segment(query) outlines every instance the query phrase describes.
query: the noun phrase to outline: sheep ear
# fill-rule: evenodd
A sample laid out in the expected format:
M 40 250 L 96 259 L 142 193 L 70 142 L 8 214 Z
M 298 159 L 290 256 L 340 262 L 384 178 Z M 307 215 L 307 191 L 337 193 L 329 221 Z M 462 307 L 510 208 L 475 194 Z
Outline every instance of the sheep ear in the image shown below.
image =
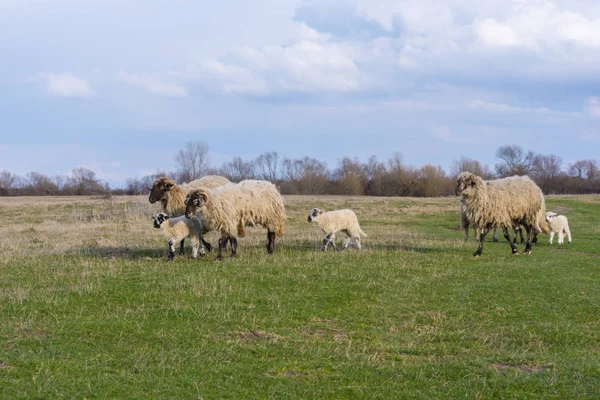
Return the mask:
M 175 185 L 172 183 L 166 183 L 165 185 L 165 189 L 168 190 L 173 189 L 171 188 Z
M 168 215 L 164 215 L 164 219 L 167 220 L 169 219 L 169 216 Z
M 324 210 L 319 210 L 319 213 L 318 214 L 320 215 L 324 213 Z

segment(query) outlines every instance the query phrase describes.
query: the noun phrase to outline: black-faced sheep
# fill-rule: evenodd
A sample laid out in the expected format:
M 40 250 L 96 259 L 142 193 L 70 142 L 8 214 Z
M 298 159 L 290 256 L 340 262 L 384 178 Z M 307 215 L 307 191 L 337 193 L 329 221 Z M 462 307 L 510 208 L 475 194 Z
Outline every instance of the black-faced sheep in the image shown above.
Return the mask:
M 335 243 L 335 234 L 340 231 L 346 234 L 347 236 L 342 245 L 342 250 L 346 249 L 350 244 L 354 244 L 357 249 L 361 249 L 360 236 L 367 237 L 360 227 L 358 221 L 356 214 L 352 210 L 348 209 L 338 210 L 326 212 L 317 208 L 313 208 L 309 213 L 308 218 L 308 222 L 315 222 L 326 235 L 322 243 L 322 251 L 325 251 L 330 243 L 336 252 L 338 248 Z M 349 241 L 353 238 L 354 242 Z
M 213 189 L 195 189 L 189 192 L 185 201 L 187 205 L 185 215 L 189 218 L 197 214 L 202 221 L 204 226 L 210 230 L 217 229 L 221 231 L 217 260 L 221 260 L 222 252 L 228 240 L 231 244 L 231 255 L 235 257 L 237 248 L 237 237 L 245 235 L 244 228 L 248 226 L 264 226 L 267 230 L 267 254 L 273 254 L 275 246 L 275 237 L 283 235 L 286 222 L 286 215 L 284 201 L 276 187 L 272 183 L 262 180 L 244 180 L 239 183 L 227 185 Z
M 539 215 L 545 213 L 545 205 L 540 188 L 527 176 L 516 176 L 502 179 L 501 185 L 489 185 L 482 178 L 468 172 L 463 172 L 458 177 L 456 195 L 463 197 L 464 211 L 469 222 L 479 227 L 483 231 L 480 235 L 479 246 L 473 256 L 481 256 L 485 234 L 491 229 L 497 227 L 502 228 L 504 236 L 509 242 L 513 254 L 518 254 L 516 245 L 512 242 L 508 233 L 508 228 L 517 225 L 522 225 L 527 233 L 527 240 L 524 254 L 531 254 L 533 234 L 536 229 L 548 234 L 548 227 L 544 219 L 540 221 Z
M 568 243 L 572 242 L 571 234 L 569 226 L 567 217 L 549 211 L 545 213 L 545 218 L 548 224 L 550 229 L 550 233 L 548 245 L 552 244 L 555 233 L 558 233 L 558 244 L 562 245 L 564 241 L 564 234 L 568 235 L 567 236 Z
M 149 202 L 153 204 L 159 201 L 161 202 L 162 211 L 166 213 L 169 217 L 176 217 L 184 215 L 186 206 L 184 202 L 187 194 L 191 189 L 202 188 L 202 187 L 211 189 L 231 183 L 227 178 L 214 175 L 209 175 L 191 182 L 178 185 L 174 180 L 164 177 L 157 178 L 153 183 L 149 196 Z M 203 246 L 209 251 L 211 251 L 211 244 L 202 239 Z M 180 254 L 183 254 L 184 241 L 182 240 L 180 244 Z M 208 233 L 209 231 L 203 232 Z
M 196 259 L 199 249 L 202 256 L 204 254 L 204 247 L 200 248 L 200 241 L 202 230 L 202 222 L 196 217 L 189 219 L 183 216 L 170 218 L 166 213 L 162 212 L 156 214 L 153 218 L 155 228 L 160 229 L 168 240 L 168 260 L 171 261 L 175 255 L 175 243 L 181 241 L 187 237 L 191 239 L 192 251 L 191 258 Z

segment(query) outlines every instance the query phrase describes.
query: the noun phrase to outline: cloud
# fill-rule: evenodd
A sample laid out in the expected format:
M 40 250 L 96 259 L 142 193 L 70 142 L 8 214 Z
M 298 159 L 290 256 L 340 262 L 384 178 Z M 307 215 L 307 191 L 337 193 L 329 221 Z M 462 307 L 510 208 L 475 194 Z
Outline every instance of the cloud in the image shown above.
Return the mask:
M 95 92 L 86 81 L 68 72 L 59 74 L 42 72 L 34 76 L 34 80 L 41 80 L 45 82 L 48 93 L 53 96 L 63 98 L 89 98 L 95 96 Z
M 600 100 L 596 97 L 591 97 L 587 99 L 586 106 L 586 111 L 589 115 L 600 118 Z
M 519 41 L 517 35 L 511 27 L 498 22 L 492 18 L 487 18 L 475 24 L 475 28 L 478 38 L 486 44 L 494 46 L 515 46 L 519 45 Z
M 119 75 L 119 80 L 131 86 L 140 88 L 150 93 L 171 97 L 187 97 L 189 92 L 183 87 L 173 83 L 160 81 L 151 77 L 126 73 L 122 71 Z

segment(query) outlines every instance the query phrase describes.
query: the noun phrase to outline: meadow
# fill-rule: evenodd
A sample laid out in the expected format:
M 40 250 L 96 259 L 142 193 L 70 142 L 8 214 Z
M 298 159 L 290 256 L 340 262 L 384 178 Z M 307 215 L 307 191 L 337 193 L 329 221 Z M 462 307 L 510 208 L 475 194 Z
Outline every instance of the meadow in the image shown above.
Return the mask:
M 152 226 L 151 216 L 159 209 L 143 196 L 105 198 L 83 197 L 0 197 L 0 398 L 370 398 L 600 398 L 600 196 L 547 196 L 547 209 L 569 216 L 573 244 L 547 246 L 548 235 L 542 235 L 532 254 L 513 256 L 505 240 L 493 243 L 489 234 L 481 258 L 473 258 L 476 242 L 465 242 L 459 226 L 459 198 L 395 198 L 323 196 L 286 196 L 288 223 L 286 236 L 278 241 L 274 256 L 265 255 L 266 230 L 250 229 L 248 237 L 239 240 L 238 257 L 215 262 L 215 252 L 193 261 L 186 255 L 168 263 L 166 240 Z M 353 208 L 366 234 L 362 251 L 320 252 L 322 233 L 306 221 L 310 208 Z M 210 233 L 207 240 L 216 245 L 218 235 Z

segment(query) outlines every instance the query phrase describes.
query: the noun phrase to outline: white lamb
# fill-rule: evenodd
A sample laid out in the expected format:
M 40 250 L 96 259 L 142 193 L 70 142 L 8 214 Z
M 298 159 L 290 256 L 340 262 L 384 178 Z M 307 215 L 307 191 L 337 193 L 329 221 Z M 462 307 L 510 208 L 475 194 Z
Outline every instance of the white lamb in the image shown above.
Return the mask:
M 568 235 L 567 236 L 568 243 L 571 243 L 572 241 L 570 230 L 568 224 L 568 220 L 565 216 L 557 214 L 549 211 L 545 213 L 545 218 L 548 223 L 550 230 L 549 242 L 548 245 L 552 244 L 555 233 L 558 233 L 558 244 L 562 246 L 564 239 L 564 234 Z
M 187 237 L 191 240 L 192 248 L 192 253 L 191 258 L 196 259 L 199 249 L 202 256 L 206 255 L 204 247 L 200 247 L 201 233 L 203 229 L 201 220 L 197 217 L 187 218 L 184 216 L 170 218 L 166 213 L 160 212 L 153 217 L 154 221 L 154 227 L 162 230 L 163 234 L 168 240 L 168 260 L 171 261 L 175 255 L 175 244 L 181 241 Z
M 335 243 L 335 234 L 340 231 L 344 232 L 347 236 L 342 245 L 342 250 L 346 249 L 352 243 L 357 249 L 361 249 L 360 236 L 368 237 L 360 228 L 356 214 L 352 210 L 347 209 L 325 212 L 317 208 L 313 208 L 308 215 L 308 222 L 316 222 L 326 235 L 322 244 L 322 251 L 325 251 L 330 243 L 336 252 L 338 248 Z M 354 242 L 349 241 L 353 238 Z

